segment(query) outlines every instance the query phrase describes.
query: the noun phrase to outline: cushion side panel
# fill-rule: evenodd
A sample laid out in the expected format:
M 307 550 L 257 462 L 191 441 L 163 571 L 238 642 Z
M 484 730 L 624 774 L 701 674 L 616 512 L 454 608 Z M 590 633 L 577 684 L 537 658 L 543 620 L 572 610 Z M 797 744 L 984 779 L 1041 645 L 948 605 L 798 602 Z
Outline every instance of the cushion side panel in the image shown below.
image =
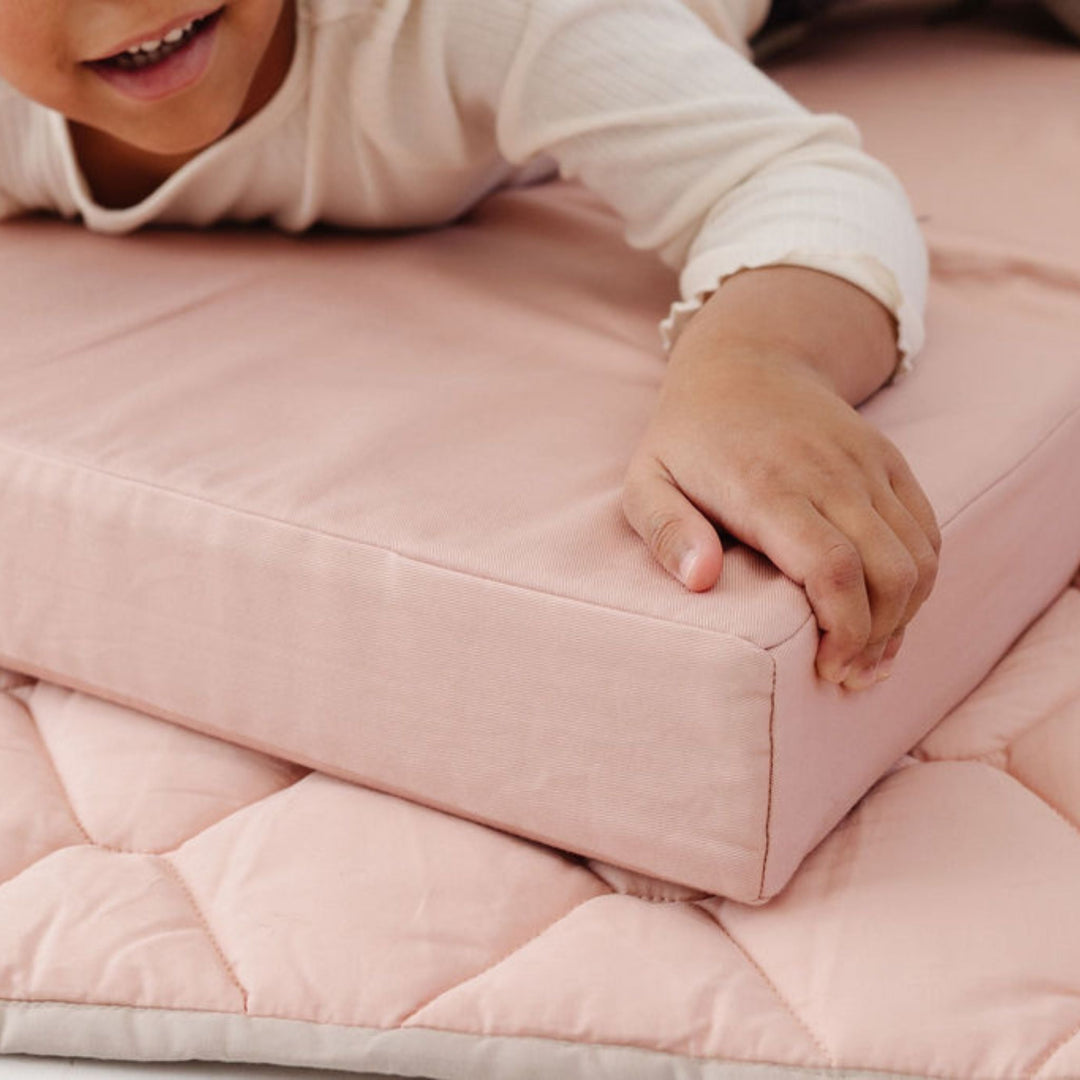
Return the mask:
M 0 548 L 0 599 L 10 614 L 0 622 L 0 663 L 311 767 L 558 847 L 711 892 L 751 899 L 757 895 L 764 851 L 773 669 L 769 653 L 735 638 L 455 572 L 381 549 L 214 505 L 72 463 L 7 450 L 0 453 L 0 516 L 6 531 L 34 536 L 35 541 Z
M 1080 499 L 1061 496 L 1074 491 L 1080 450 L 1080 411 L 1070 414 L 1032 453 L 944 525 L 939 575 L 933 592 L 908 629 L 891 678 L 869 690 L 849 694 L 817 679 L 812 670 L 818 635 L 814 622 L 773 652 L 777 662 L 777 714 L 787 720 L 777 725 L 770 847 L 762 898 L 773 896 L 786 884 L 799 863 L 880 776 L 981 682 L 1019 634 L 1069 585 L 1080 549 Z M 1047 526 L 1032 530 L 1033 520 Z

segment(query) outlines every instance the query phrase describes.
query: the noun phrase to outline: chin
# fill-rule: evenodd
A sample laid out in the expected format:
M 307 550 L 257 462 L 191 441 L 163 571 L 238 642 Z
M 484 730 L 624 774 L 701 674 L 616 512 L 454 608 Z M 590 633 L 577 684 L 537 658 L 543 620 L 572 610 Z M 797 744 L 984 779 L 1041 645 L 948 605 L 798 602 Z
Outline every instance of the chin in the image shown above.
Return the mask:
M 114 136 L 144 152 L 169 157 L 194 154 L 204 149 L 219 139 L 231 129 L 234 119 L 232 114 L 211 120 L 204 113 L 196 123 L 186 124 L 165 121 L 131 130 L 113 132 Z
M 198 153 L 216 141 L 225 132 L 217 132 L 209 134 L 192 136 L 188 138 L 166 137 L 129 138 L 123 139 L 143 152 L 166 157 L 174 157 Z

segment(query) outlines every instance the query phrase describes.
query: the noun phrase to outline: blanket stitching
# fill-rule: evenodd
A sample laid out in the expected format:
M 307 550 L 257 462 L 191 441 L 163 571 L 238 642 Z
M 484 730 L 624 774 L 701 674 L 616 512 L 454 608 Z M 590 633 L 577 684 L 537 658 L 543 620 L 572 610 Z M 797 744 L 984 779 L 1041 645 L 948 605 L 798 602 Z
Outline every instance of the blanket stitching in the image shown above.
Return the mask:
M 221 961 L 232 982 L 238 990 L 241 996 L 244 1014 L 248 1014 L 248 994 L 241 982 L 233 966 L 228 960 L 193 893 L 177 867 L 169 859 L 162 856 L 155 856 L 172 875 L 186 896 L 214 951 Z
M 1048 1046 L 1044 1054 L 1036 1058 L 1030 1069 L 1030 1076 L 1034 1079 L 1048 1065 L 1055 1055 L 1080 1034 L 1080 1023 L 1058 1041 Z
M 1055 815 L 1074 833 L 1080 834 L 1080 825 L 1064 812 L 1053 802 L 1047 797 L 1026 783 L 1019 777 L 1009 771 L 1007 767 L 998 767 L 986 762 L 972 762 L 994 770 L 1010 779 Z
M 1008 769 L 1009 750 L 1013 740 L 1003 748 L 979 755 L 924 760 L 918 763 L 924 765 L 948 765 L 962 763 L 980 765 L 1012 781 L 1055 815 L 1074 833 L 1080 834 L 1080 825 L 1045 795 L 1034 788 Z M 991 756 L 996 756 L 1003 753 L 1006 757 L 1006 765 L 1000 766 L 987 759 Z M 1023 731 L 1020 738 L 1039 725 L 1037 724 Z
M 317 770 L 312 769 L 275 791 L 260 795 L 251 801 L 234 808 L 221 817 L 200 827 L 198 831 L 165 848 L 159 849 L 142 849 L 131 847 L 119 847 L 94 838 L 89 833 L 76 810 L 69 791 L 40 729 L 36 715 L 27 702 L 3 688 L 0 693 L 14 702 L 27 714 L 33 729 L 44 750 L 44 755 L 60 789 L 75 825 L 89 845 L 115 854 L 158 856 L 174 853 L 191 840 L 233 816 L 273 796 L 294 786 Z M 54 848 L 53 852 L 78 845 L 67 843 Z M 23 870 L 46 857 L 51 852 L 36 859 Z
M 692 906 L 696 907 L 715 923 L 738 951 L 754 968 L 786 1011 L 806 1033 L 814 1045 L 824 1057 L 829 1068 L 837 1068 L 837 1062 L 834 1056 L 823 1041 L 797 1011 L 749 951 L 740 943 L 723 923 L 718 912 L 714 912 L 699 902 L 693 900 Z
M 1003 753 L 1007 756 L 1013 739 L 1002 748 L 979 755 L 954 758 L 932 759 L 921 761 L 920 764 L 942 764 L 965 763 L 979 765 L 1009 779 L 1055 815 L 1073 832 L 1080 834 L 1080 825 L 1074 821 L 1044 795 L 1031 787 L 1010 771 L 1007 766 L 998 766 L 985 759 Z M 1034 1079 L 1042 1069 L 1046 1067 L 1057 1052 L 1080 1034 L 1080 1022 L 1060 1039 L 1049 1045 L 1031 1066 L 1028 1075 Z M 1044 721 L 1040 721 L 1025 730 L 1018 737 L 1025 735 Z
M 437 992 L 427 1000 L 416 1006 L 396 1023 L 398 1027 L 402 1027 L 418 1013 L 449 993 L 480 977 L 517 954 L 579 908 L 597 898 L 596 896 L 589 896 L 577 903 L 514 947 L 508 952 L 492 961 L 482 968 Z M 605 895 L 615 895 L 612 891 Z
M 994 764 L 993 759 L 1007 753 L 1009 742 L 1002 746 L 975 754 L 965 755 L 932 756 L 920 745 L 907 752 L 920 764 L 930 764 L 964 762 L 970 762 L 982 764 L 1002 771 L 1001 767 Z
M 8 695 L 13 700 L 17 700 L 29 719 L 30 725 L 38 739 L 44 752 L 44 756 L 56 780 L 60 792 L 64 799 L 76 827 L 90 845 L 99 846 L 89 833 L 76 810 L 70 794 L 37 721 L 36 716 L 26 703 L 12 695 Z M 67 843 L 64 847 L 76 846 Z
M 54 670 L 0 653 L 0 661 L 16 664 L 25 672 L 32 673 L 33 679 L 104 700 L 143 713 L 152 718 L 166 720 L 208 737 L 223 741 L 231 741 L 223 730 L 203 723 L 191 716 L 155 706 L 141 699 L 90 683 L 80 678 L 70 677 Z M 395 790 L 375 787 L 368 778 L 357 779 L 334 769 L 334 762 L 319 762 L 288 751 L 288 757 L 262 740 L 245 736 L 242 746 L 258 754 L 307 769 L 309 772 L 292 783 L 297 783 L 313 772 L 359 784 L 401 798 L 410 799 Z M 184 840 L 173 847 L 155 852 L 128 852 L 124 849 L 109 849 L 129 853 L 164 854 L 175 850 L 188 840 Z M 5 666 L 4 670 L 16 670 Z

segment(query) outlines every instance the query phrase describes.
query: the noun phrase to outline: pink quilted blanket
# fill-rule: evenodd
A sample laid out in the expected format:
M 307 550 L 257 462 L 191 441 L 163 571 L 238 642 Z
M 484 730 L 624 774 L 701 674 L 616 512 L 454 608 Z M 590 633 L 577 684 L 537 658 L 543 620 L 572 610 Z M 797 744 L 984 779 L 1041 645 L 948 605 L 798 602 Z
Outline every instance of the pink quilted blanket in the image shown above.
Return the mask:
M 708 790 L 707 769 L 687 770 L 702 753 L 641 754 L 616 811 L 601 798 L 582 815 L 529 776 L 486 797 L 477 772 L 437 806 L 394 789 L 389 734 L 341 740 L 351 759 L 310 766 L 336 668 L 313 645 L 350 646 L 345 619 L 324 626 L 303 603 L 304 572 L 347 521 L 343 474 L 287 472 L 271 452 L 299 450 L 310 404 L 287 369 L 230 352 L 220 363 L 247 396 L 187 397 L 207 369 L 162 367 L 137 336 L 164 318 L 134 285 L 127 323 L 73 291 L 80 331 L 29 302 L 11 314 L 0 407 L 0 569 L 0 634 L 0 1054 L 288 1063 L 445 1080 L 885 1080 L 1077 1080 L 1080 1060 L 1080 573 L 1063 588 L 1080 559 L 1080 389 L 1071 344 L 1080 340 L 1080 269 L 1074 175 L 1080 170 L 1080 53 L 1006 13 L 974 24 L 934 24 L 888 10 L 821 35 L 772 72 L 811 108 L 844 110 L 909 186 L 925 220 L 936 287 L 927 330 L 945 367 L 948 349 L 985 349 L 985 373 L 943 454 L 933 408 L 904 409 L 936 376 L 868 406 L 919 454 L 939 506 L 955 512 L 949 578 L 895 682 L 846 714 L 804 689 L 798 648 L 766 667 L 752 634 L 805 636 L 805 612 L 786 584 L 738 551 L 730 554 L 741 623 L 697 639 L 743 680 L 719 687 L 722 723 L 752 696 L 766 724 L 729 733 L 760 771 L 716 785 L 730 817 L 697 811 L 710 844 L 694 847 L 695 792 Z M 595 669 L 579 700 L 619 700 L 637 722 L 649 678 L 618 663 L 618 651 L 652 626 L 678 627 L 685 610 L 661 572 L 605 576 L 584 555 L 558 563 L 558 545 L 609 496 L 586 468 L 572 512 L 544 519 L 551 550 L 525 560 L 538 581 L 510 583 L 568 628 L 563 654 Z M 550 229 L 579 228 L 613 275 L 581 308 L 580 336 L 596 353 L 517 373 L 541 393 L 568 374 L 625 387 L 601 425 L 616 457 L 652 375 L 630 339 L 651 336 L 656 276 L 632 279 L 634 263 L 586 204 L 518 193 L 492 211 L 510 229 L 533 204 Z M 434 732 L 464 729 L 471 696 L 504 690 L 467 643 L 493 631 L 465 617 L 435 642 L 458 663 Z M 367 594 L 423 608 L 408 559 L 387 557 L 400 510 L 378 486 L 357 488 L 384 536 Z M 543 496 L 564 504 L 557 446 L 531 488 L 502 516 L 497 571 L 514 574 L 515 531 Z M 449 559 L 474 555 L 469 534 L 431 484 L 415 542 Z M 292 612 L 306 633 L 224 618 L 224 596 L 257 612 L 284 550 Z M 259 299 L 244 291 L 244 248 L 221 258 L 230 287 L 185 299 L 180 315 L 222 318 Z M 225 543 L 206 507 L 230 485 L 244 529 L 274 523 L 273 549 Z M 726 859 L 752 903 L 655 873 L 672 850 L 700 878 Z M 191 454 L 182 402 L 199 400 L 204 432 L 237 436 L 229 455 Z M 552 702 L 522 639 L 505 700 Z M 425 669 L 416 656 L 393 672 L 366 672 L 372 686 L 393 682 L 375 704 L 427 700 L 407 676 Z M 162 438 L 133 452 L 123 443 L 125 391 L 154 369 L 134 422 Z M 466 383 L 491 391 L 481 356 L 435 387 L 452 412 Z M 607 651 L 575 632 L 616 590 L 647 605 L 604 609 Z M 280 426 L 254 428 L 225 405 L 262 395 L 283 412 Z M 224 551 L 219 593 L 203 590 L 182 561 Z M 138 493 L 111 518 L 79 519 L 71 505 L 98 506 L 124 481 Z M 490 340 L 462 282 L 452 274 L 454 310 L 473 314 L 462 340 Z M 464 476 L 417 442 L 410 476 Z M 392 350 L 372 385 L 392 401 L 406 361 Z M 687 706 L 709 720 L 715 685 L 687 682 Z M 606 763 L 567 741 L 569 766 L 599 779 Z M 325 558 L 345 588 L 360 571 L 342 545 Z M 789 847 L 771 899 L 754 891 L 781 845 Z M 28 298 L 44 263 L 0 270 Z M 557 730 L 507 711 L 492 714 L 512 733 Z M 118 554 L 83 550 L 91 523 L 106 539 L 111 521 Z M 98 566 L 106 567 L 112 607 L 94 624 Z M 287 495 L 327 528 L 302 535 Z M 759 689 L 771 669 L 796 690 L 770 698 Z M 260 685 L 238 661 L 247 655 L 273 661 Z M 166 291 L 187 288 L 182 259 L 153 264 L 176 269 Z M 420 746 L 394 744 L 405 778 Z M 742 791 L 769 799 L 740 820 Z M 36 558 L 50 543 L 68 554 L 63 566 Z M 488 776 L 506 782 L 506 760 L 490 760 Z M 492 290 L 515 270 L 488 266 Z M 320 368 L 332 392 L 346 368 Z M 907 714 L 939 705 L 931 726 Z M 828 814 L 840 823 L 811 846 Z M 532 397 L 511 418 L 536 418 Z M 88 258 L 84 236 L 63 250 Z M 511 587 L 482 578 L 497 599 Z M 564 309 L 543 316 L 554 334 Z M 557 443 L 578 437 L 569 419 Z M 476 498 L 462 478 L 458 502 Z
M 915 1076 L 932 1078 L 1066 1080 L 1080 1075 L 1080 588 L 1071 588 L 1034 625 L 980 688 L 880 783 L 808 859 L 780 898 L 756 908 L 657 882 L 645 887 L 546 847 L 224 743 L 49 683 L 12 677 L 0 702 L 0 993 L 0 1049 L 12 1052 L 159 1060 L 196 1058 L 317 1065 L 455 1080 L 589 1080 L 601 1076 L 654 1080 Z

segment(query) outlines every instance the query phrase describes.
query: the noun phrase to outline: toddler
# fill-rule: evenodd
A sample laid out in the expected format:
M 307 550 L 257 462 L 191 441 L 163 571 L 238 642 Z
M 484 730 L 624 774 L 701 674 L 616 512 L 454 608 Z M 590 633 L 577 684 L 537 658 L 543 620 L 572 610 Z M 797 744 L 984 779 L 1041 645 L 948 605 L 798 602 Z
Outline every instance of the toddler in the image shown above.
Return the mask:
M 928 269 L 924 242 L 897 177 L 861 149 L 860 135 L 850 119 L 807 111 L 754 66 L 747 43 L 769 14 L 761 0 L 0 0 L 0 217 L 41 209 L 113 234 L 151 222 L 193 225 L 266 219 L 285 230 L 301 231 L 316 221 L 366 228 L 448 225 L 496 188 L 575 176 L 622 216 L 628 245 L 653 251 L 679 274 L 681 296 L 659 327 L 668 362 L 658 404 L 624 477 L 622 509 L 657 560 L 692 591 L 708 590 L 719 580 L 723 555 L 717 525 L 758 550 L 806 590 L 822 633 L 816 663 L 819 676 L 853 690 L 886 676 L 908 625 L 933 586 L 941 541 L 932 508 L 899 451 L 853 408 L 909 364 L 921 348 Z

